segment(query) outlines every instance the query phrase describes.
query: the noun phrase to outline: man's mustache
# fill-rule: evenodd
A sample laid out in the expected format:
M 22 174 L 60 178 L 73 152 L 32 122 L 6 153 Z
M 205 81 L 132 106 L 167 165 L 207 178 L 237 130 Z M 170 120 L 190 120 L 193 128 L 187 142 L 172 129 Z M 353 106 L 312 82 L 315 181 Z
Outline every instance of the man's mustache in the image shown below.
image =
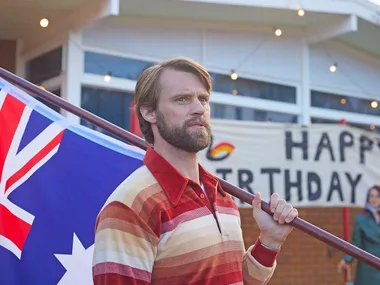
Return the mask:
M 208 124 L 207 120 L 201 118 L 197 118 L 195 119 L 191 119 L 185 122 L 185 125 L 188 126 L 197 125 L 201 125 L 207 128 L 209 128 L 209 122 Z

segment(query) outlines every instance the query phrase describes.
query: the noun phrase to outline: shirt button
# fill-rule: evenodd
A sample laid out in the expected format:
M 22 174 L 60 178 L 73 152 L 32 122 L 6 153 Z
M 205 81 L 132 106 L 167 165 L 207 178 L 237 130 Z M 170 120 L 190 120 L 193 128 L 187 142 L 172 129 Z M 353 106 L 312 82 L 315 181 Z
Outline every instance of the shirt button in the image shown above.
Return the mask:
M 199 196 L 203 199 L 205 197 L 204 194 L 202 194 Z

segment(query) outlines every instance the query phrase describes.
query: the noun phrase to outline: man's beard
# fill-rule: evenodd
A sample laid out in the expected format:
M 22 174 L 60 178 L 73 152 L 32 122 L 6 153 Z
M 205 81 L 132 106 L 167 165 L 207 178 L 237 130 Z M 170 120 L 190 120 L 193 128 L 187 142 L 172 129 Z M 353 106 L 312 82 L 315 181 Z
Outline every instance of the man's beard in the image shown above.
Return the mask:
M 190 133 L 187 129 L 188 129 L 189 125 L 195 122 L 200 122 L 205 123 L 199 118 L 190 120 L 185 122 L 182 127 L 176 126 L 171 127 L 166 122 L 163 114 L 157 111 L 157 127 L 160 134 L 162 138 L 170 144 L 177 148 L 184 150 L 188 152 L 197 152 L 204 149 L 210 145 L 211 141 L 211 127 L 207 124 L 205 125 L 206 133 L 204 129 L 198 129 Z

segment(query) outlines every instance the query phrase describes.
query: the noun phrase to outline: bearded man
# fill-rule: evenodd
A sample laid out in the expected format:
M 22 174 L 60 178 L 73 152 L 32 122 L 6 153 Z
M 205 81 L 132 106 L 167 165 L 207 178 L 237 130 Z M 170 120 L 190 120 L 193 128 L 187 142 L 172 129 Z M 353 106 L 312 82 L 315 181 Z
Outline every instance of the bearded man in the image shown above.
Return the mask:
M 210 107 L 211 79 L 207 71 L 199 64 L 189 59 L 180 57 L 170 59 L 154 65 L 145 70 L 138 79 L 134 97 L 136 111 L 143 136 L 150 145 L 144 157 L 144 165 L 123 181 L 111 195 L 99 214 L 96 224 L 95 246 L 93 260 L 93 279 L 95 285 L 144 284 L 164 285 L 171 284 L 226 284 L 235 285 L 239 284 L 260 285 L 267 284 L 271 278 L 277 265 L 276 259 L 282 245 L 293 228 L 288 224 L 298 215 L 297 210 L 274 193 L 269 199 L 273 217 L 261 210 L 261 194 L 257 193 L 252 203 L 253 215 L 260 229 L 260 234 L 255 243 L 245 250 L 238 208 L 231 197 L 222 188 L 216 177 L 202 168 L 197 159 L 197 153 L 209 146 L 211 139 L 210 116 Z

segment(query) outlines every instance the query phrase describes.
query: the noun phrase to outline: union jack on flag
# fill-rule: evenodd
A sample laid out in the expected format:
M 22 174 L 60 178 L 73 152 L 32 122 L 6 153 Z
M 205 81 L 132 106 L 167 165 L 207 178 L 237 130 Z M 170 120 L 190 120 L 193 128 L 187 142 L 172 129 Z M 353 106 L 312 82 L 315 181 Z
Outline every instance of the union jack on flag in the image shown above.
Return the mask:
M 93 284 L 91 271 L 95 221 L 98 213 L 113 190 L 138 167 L 142 165 L 143 151 L 82 126 L 73 124 L 63 117 L 20 89 L 0 78 L 0 285 L 31 285 L 80 284 L 86 285 Z

